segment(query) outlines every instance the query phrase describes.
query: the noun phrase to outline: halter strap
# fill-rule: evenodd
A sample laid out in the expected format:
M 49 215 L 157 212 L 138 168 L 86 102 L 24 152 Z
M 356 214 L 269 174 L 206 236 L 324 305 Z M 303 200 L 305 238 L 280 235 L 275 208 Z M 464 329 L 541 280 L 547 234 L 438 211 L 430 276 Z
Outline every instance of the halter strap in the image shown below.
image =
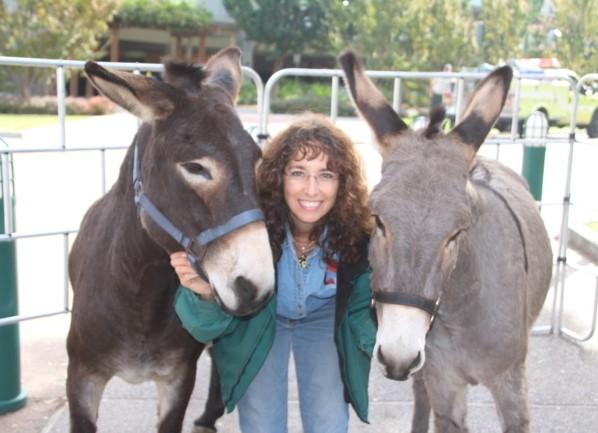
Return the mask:
M 372 295 L 372 299 L 378 302 L 388 304 L 404 305 L 418 308 L 429 313 L 431 316 L 435 316 L 438 310 L 440 298 L 433 300 L 418 295 L 399 292 L 381 291 L 374 291 Z
M 191 251 L 191 246 L 195 242 L 204 247 L 211 242 L 239 228 L 254 222 L 264 220 L 263 212 L 258 208 L 249 209 L 236 214 L 223 224 L 205 230 L 201 232 L 193 238 L 186 235 L 161 212 L 153 203 L 143 190 L 143 183 L 141 178 L 138 151 L 138 147 L 135 143 L 132 175 L 133 173 L 134 201 L 138 208 L 142 208 L 155 223 L 185 249 L 188 258 L 194 268 L 202 278 L 208 281 L 207 275 L 201 266 L 200 261 Z
M 264 220 L 263 212 L 257 208 L 250 209 L 237 214 L 231 218 L 225 223 L 216 227 L 204 230 L 195 238 L 200 245 L 205 246 L 210 242 L 218 238 L 243 226 L 256 221 Z
M 507 209 L 514 221 L 518 231 L 520 238 L 523 250 L 524 260 L 524 269 L 527 274 L 528 272 L 528 257 L 526 244 L 522 226 L 521 222 L 518 216 L 505 197 L 489 183 L 487 181 L 479 179 L 472 179 L 473 183 L 477 185 L 485 188 L 494 194 L 504 205 Z

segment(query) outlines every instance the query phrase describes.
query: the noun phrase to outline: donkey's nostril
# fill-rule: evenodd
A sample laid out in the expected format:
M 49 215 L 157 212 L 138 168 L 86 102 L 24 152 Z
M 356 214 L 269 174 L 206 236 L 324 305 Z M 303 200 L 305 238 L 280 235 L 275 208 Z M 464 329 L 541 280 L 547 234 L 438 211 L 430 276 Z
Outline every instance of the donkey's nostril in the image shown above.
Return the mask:
M 381 346 L 379 346 L 376 355 L 377 359 L 381 364 L 386 365 L 386 363 L 383 353 L 382 355 L 382 350 Z
M 258 292 L 257 287 L 249 280 L 244 277 L 240 276 L 235 279 L 234 286 L 234 290 L 240 301 L 242 305 L 243 304 L 249 303 L 255 300 Z
M 421 351 L 419 351 L 416 358 L 415 358 L 411 364 L 408 369 L 408 371 L 411 371 L 418 367 L 419 364 L 421 360 Z

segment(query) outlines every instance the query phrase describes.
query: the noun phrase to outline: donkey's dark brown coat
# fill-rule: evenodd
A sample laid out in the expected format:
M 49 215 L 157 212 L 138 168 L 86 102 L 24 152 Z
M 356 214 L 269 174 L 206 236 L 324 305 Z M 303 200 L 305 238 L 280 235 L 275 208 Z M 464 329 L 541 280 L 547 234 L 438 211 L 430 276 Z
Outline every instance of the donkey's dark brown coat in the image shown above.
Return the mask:
M 74 295 L 71 326 L 67 343 L 69 358 L 67 385 L 72 433 L 95 433 L 99 405 L 104 387 L 112 376 L 117 375 L 130 382 L 155 381 L 159 396 L 159 433 L 180 433 L 185 410 L 194 385 L 197 359 L 203 348 L 182 327 L 173 309 L 173 298 L 179 282 L 169 263 L 168 253 L 181 249 L 146 213 L 137 209 L 133 201 L 133 145 L 125 157 L 118 180 L 112 189 L 88 210 L 70 255 L 70 274 Z M 243 128 L 233 106 L 240 84 L 239 49 L 231 48 L 218 53 L 203 69 L 171 63 L 166 64 L 166 82 L 128 73 L 107 70 L 94 63 L 86 64 L 87 75 L 100 91 L 144 121 L 136 136 L 144 191 L 161 211 L 188 236 L 194 236 L 207 228 L 219 225 L 241 211 L 258 207 L 255 188 L 254 167 L 260 156 L 259 148 Z M 202 248 L 194 244 L 193 251 L 202 261 L 218 300 L 232 313 L 245 314 L 256 310 L 272 293 L 274 286 L 274 269 L 264 222 L 255 222 L 236 230 Z

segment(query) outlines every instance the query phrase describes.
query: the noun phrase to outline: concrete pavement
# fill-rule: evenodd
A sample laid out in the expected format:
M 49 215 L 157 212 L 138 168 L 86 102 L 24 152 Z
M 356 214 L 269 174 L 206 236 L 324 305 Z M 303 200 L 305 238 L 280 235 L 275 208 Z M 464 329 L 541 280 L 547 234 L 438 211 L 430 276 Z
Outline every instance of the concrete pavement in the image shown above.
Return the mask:
M 530 403 L 533 420 L 533 433 L 598 433 L 598 337 L 578 346 L 555 337 L 531 337 L 528 362 Z M 98 156 L 74 154 L 21 155 L 14 159 L 17 176 L 17 218 L 19 232 L 76 228 L 85 210 L 100 194 Z M 27 407 L 16 413 L 0 416 L 0 433 L 66 433 L 68 422 L 64 393 L 67 360 L 64 345 L 69 316 L 59 316 L 21 323 L 22 376 L 23 386 L 30 394 Z M 18 249 L 21 314 L 30 314 L 59 306 L 63 298 L 61 273 L 63 266 L 60 250 L 62 239 L 19 240 Z M 151 384 L 131 386 L 115 378 L 107 387 L 100 410 L 100 433 L 121 433 L 155 431 L 156 415 L 156 394 Z M 385 380 L 375 368 L 371 378 L 371 425 L 362 424 L 353 415 L 350 432 L 393 432 L 408 431 L 412 408 L 409 384 Z M 67 146 L 128 145 L 136 128 L 136 121 L 124 113 L 67 124 Z M 568 263 L 579 265 L 583 271 L 570 272 L 567 281 L 566 324 L 583 332 L 589 325 L 596 268 L 571 252 Z M 578 203 L 595 204 L 595 187 L 598 183 L 598 174 L 594 168 L 598 152 L 597 145 L 580 145 L 576 151 L 573 199 Z M 563 193 L 567 146 L 549 146 L 546 159 L 544 201 L 559 203 Z M 471 389 L 469 419 L 472 432 L 500 432 L 491 397 L 482 388 Z M 370 133 L 359 120 L 340 119 L 338 124 L 351 135 L 364 158 L 370 184 L 376 183 L 380 164 L 379 156 L 373 151 Z M 193 418 L 199 414 L 205 399 L 209 358 L 201 357 L 196 387 L 185 422 L 185 433 L 190 432 Z M 56 128 L 47 127 L 25 132 L 19 146 L 56 146 Z M 558 234 L 559 208 L 546 205 L 543 211 L 552 238 Z M 520 166 L 521 149 L 503 146 L 500 159 L 517 170 Z M 291 387 L 290 433 L 300 432 L 296 387 Z M 115 180 L 123 151 L 115 151 L 108 156 L 107 184 Z M 222 418 L 218 427 L 220 432 L 237 432 L 235 412 Z M 540 321 L 547 324 L 551 311 L 548 302 Z M 584 219 L 587 209 L 581 208 L 572 214 L 572 218 Z M 274 121 L 272 131 L 282 128 L 285 122 L 270 118 Z M 481 149 L 493 156 L 494 148 Z
M 574 345 L 554 336 L 535 336 L 530 339 L 530 349 L 528 358 L 529 394 L 533 433 L 593 433 L 598 431 L 598 340 L 595 336 L 588 344 Z M 68 433 L 68 411 L 64 397 L 64 382 L 66 375 L 66 357 L 64 339 L 69 317 L 61 316 L 23 324 L 23 382 L 30 395 L 30 401 L 22 411 L 0 417 L 0 431 L 4 433 Z M 115 377 L 107 386 L 100 409 L 98 433 L 134 433 L 155 431 L 157 400 L 155 389 L 151 383 L 132 386 Z M 412 408 L 410 382 L 396 382 L 385 379 L 377 368 L 373 368 L 371 376 L 370 397 L 370 425 L 362 424 L 353 413 L 351 414 L 350 433 L 392 433 L 409 431 Z M 473 387 L 470 391 L 468 420 L 472 433 L 500 433 L 498 419 L 489 393 L 481 387 Z M 199 362 L 198 377 L 185 422 L 184 433 L 192 433 L 192 420 L 201 412 L 206 396 L 210 357 L 202 356 Z M 291 367 L 291 383 L 289 419 L 289 433 L 301 432 L 296 388 Z M 218 431 L 225 433 L 238 432 L 236 411 L 223 417 L 218 424 Z M 546 320 L 550 312 L 546 309 L 540 321 Z M 581 318 L 576 314 L 566 320 L 573 321 Z M 47 419 L 31 419 L 42 415 Z

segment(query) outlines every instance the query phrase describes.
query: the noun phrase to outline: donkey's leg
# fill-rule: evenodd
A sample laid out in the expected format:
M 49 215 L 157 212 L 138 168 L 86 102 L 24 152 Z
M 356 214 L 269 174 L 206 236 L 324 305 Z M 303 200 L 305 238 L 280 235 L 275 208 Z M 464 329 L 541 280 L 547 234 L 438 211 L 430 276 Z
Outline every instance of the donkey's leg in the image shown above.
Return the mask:
M 413 391 L 415 403 L 411 433 L 427 433 L 429 428 L 429 421 L 431 409 L 428 395 L 423 377 L 421 370 L 413 376 Z
M 516 364 L 494 379 L 488 386 L 495 400 L 498 414 L 503 433 L 530 433 L 530 420 L 527 395 L 527 381 L 525 360 Z
M 97 421 L 100 402 L 106 384 L 111 377 L 91 372 L 94 370 L 70 357 L 68 368 L 66 385 L 70 416 L 70 433 L 95 433 L 97 429 L 96 423 Z
M 195 384 L 196 368 L 196 362 L 181 362 L 173 368 L 173 372 L 168 375 L 158 377 L 154 379 L 157 387 L 159 400 L 158 409 L 158 433 L 180 433 L 182 429 L 182 424 L 188 403 Z
M 218 419 L 224 414 L 225 408 L 222 398 L 219 378 L 217 369 L 212 358 L 210 380 L 208 394 L 203 413 L 193 422 L 196 427 L 195 433 L 204 433 L 198 428 L 203 428 L 206 433 L 211 431 L 216 432 L 215 424 Z
M 466 406 L 467 384 L 449 373 L 439 374 L 429 374 L 425 373 L 425 384 L 431 407 L 434 413 L 434 419 L 435 433 L 468 433 L 469 431 L 466 426 Z

